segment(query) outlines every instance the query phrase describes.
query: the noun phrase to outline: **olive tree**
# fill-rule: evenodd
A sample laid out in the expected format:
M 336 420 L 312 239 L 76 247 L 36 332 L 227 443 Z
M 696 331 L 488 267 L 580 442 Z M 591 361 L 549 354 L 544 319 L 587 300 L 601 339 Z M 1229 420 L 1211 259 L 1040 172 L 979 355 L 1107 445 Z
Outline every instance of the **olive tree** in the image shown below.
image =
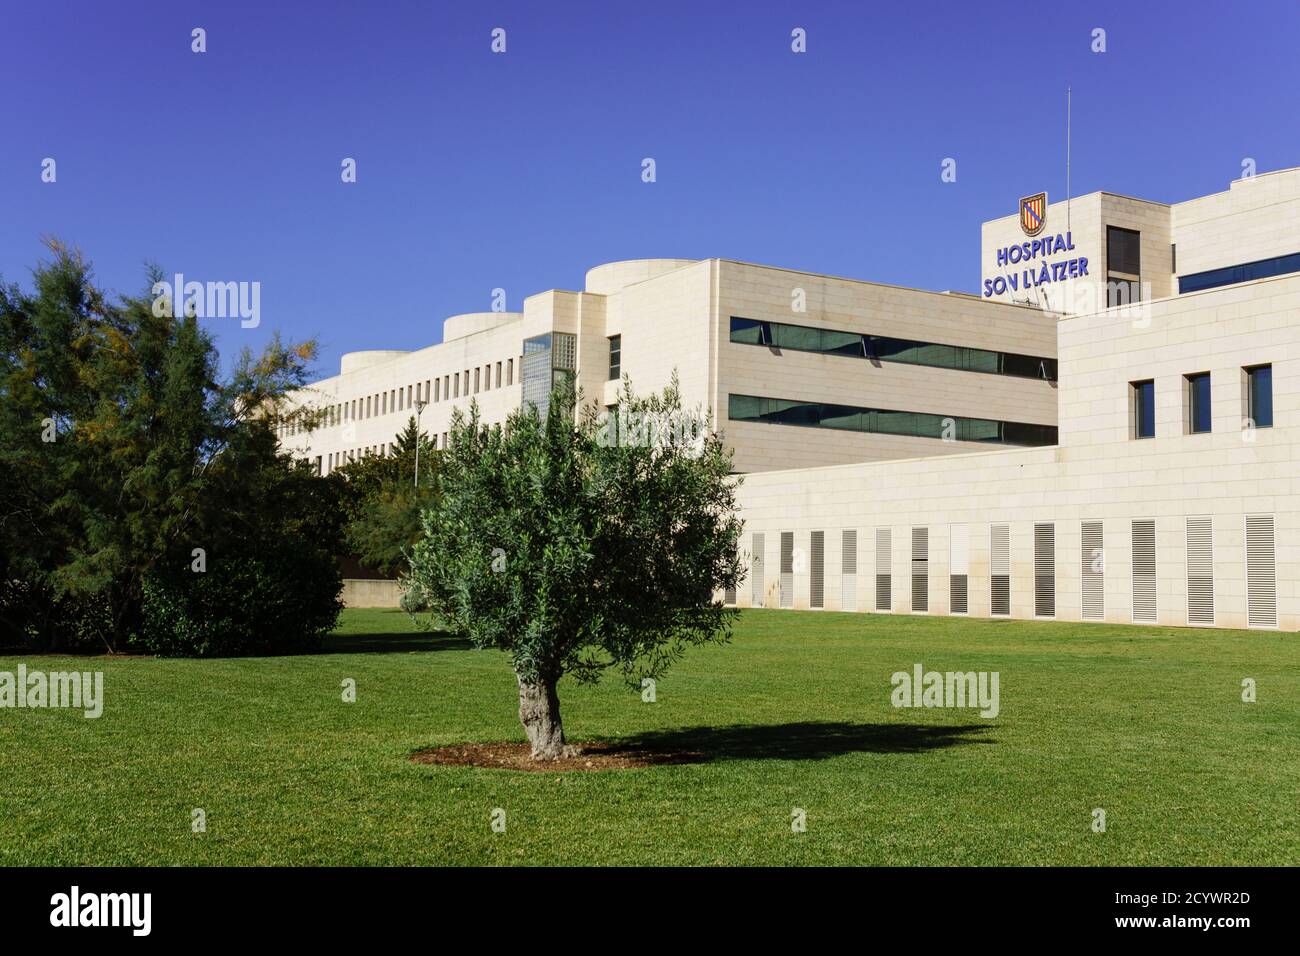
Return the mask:
M 596 682 L 606 669 L 616 669 L 631 686 L 660 675 L 691 646 L 728 640 L 735 612 L 714 599 L 716 591 L 736 587 L 740 572 L 735 494 L 739 479 L 731 474 L 731 454 L 703 415 L 683 413 L 676 380 L 661 394 L 637 399 L 626 381 L 616 410 L 607 414 L 582 404 L 570 385 L 556 387 L 544 417 L 528 404 L 501 426 L 483 427 L 475 403 L 466 415 L 455 412 L 438 474 L 438 496 L 422 515 L 425 537 L 414 547 L 407 586 L 422 593 L 443 625 L 483 647 L 507 652 L 518 680 L 520 719 L 538 761 L 574 754 L 564 738 L 556 685 L 564 674 L 583 682 Z

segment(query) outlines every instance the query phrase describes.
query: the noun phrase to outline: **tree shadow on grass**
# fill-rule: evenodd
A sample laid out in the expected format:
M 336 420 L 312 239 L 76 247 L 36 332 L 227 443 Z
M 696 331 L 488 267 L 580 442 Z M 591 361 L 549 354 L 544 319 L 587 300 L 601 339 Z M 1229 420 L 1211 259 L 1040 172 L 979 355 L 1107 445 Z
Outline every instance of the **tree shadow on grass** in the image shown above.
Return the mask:
M 720 727 L 700 727 L 648 732 L 617 742 L 620 749 L 635 753 L 688 756 L 686 762 L 767 759 L 800 760 L 821 759 L 853 753 L 881 753 L 910 754 L 963 745 L 996 743 L 984 735 L 993 725 L 927 725 L 900 723 L 795 722 L 775 725 L 736 725 Z
M 414 629 L 408 632 L 384 632 L 372 634 L 336 634 L 325 637 L 320 653 L 403 653 L 468 650 L 474 647 L 469 640 L 444 631 Z

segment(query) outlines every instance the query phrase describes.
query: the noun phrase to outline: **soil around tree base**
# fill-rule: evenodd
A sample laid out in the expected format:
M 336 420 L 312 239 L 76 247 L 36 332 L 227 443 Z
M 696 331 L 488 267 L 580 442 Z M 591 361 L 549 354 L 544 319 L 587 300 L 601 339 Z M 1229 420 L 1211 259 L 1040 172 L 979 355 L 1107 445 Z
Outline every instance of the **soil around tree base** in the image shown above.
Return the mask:
M 703 759 L 703 754 L 691 752 L 669 753 L 651 753 L 639 748 L 611 743 L 576 744 L 576 754 L 552 760 L 533 760 L 529 743 L 505 742 L 457 744 L 415 751 L 410 758 L 413 762 L 423 764 L 516 770 L 542 773 L 644 768 L 668 764 L 694 763 Z

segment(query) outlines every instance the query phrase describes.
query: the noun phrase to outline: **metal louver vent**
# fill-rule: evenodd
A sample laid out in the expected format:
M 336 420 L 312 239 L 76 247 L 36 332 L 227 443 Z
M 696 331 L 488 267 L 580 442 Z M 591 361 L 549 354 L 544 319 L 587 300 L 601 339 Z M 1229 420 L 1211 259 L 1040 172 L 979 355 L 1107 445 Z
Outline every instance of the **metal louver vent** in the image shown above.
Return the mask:
M 1252 627 L 1277 627 L 1277 608 L 1274 515 L 1246 515 L 1247 624 Z
M 1157 584 L 1155 546 L 1155 523 L 1153 519 L 1134 519 L 1131 524 L 1132 546 L 1132 587 L 1133 597 L 1132 618 L 1134 622 L 1154 623 L 1157 619 Z
M 813 609 L 824 609 L 824 547 L 825 531 L 811 531 L 810 540 L 810 591 L 809 606 Z
M 1005 524 L 991 526 L 990 541 L 990 615 L 1010 615 L 1010 587 L 1009 526 Z
M 779 606 L 783 608 L 793 608 L 793 532 L 780 532 L 779 577 Z
M 1055 617 L 1055 529 L 1053 523 L 1035 523 L 1034 528 L 1035 613 L 1036 617 Z
M 841 609 L 845 611 L 855 611 L 857 607 L 857 529 L 843 529 L 842 534 L 842 558 L 841 562 L 842 584 Z
M 876 528 L 875 563 L 875 607 L 877 611 L 890 611 L 892 606 L 891 583 L 891 575 L 890 571 L 892 558 L 891 528 Z
M 969 560 L 969 527 L 965 525 L 953 525 L 950 529 L 950 614 L 967 614 L 969 609 L 968 592 Z
M 928 572 L 929 540 L 927 527 L 912 527 L 911 580 L 911 609 L 914 613 L 928 611 Z
M 753 547 L 751 561 L 751 607 L 764 608 L 764 559 L 765 537 L 764 533 L 753 533 Z
M 1215 616 L 1214 598 L 1212 517 L 1207 516 L 1189 516 L 1186 520 L 1186 560 L 1188 624 L 1213 624 Z
M 1081 617 L 1085 620 L 1104 620 L 1104 571 L 1103 526 L 1102 521 L 1087 521 L 1081 523 Z

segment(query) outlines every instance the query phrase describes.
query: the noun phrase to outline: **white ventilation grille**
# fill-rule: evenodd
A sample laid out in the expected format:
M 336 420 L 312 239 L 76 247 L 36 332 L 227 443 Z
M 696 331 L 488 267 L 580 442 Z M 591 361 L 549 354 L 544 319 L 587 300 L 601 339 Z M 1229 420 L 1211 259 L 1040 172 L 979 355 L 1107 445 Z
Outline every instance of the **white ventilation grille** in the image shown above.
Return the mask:
M 915 612 L 928 612 L 928 559 L 929 555 L 927 527 L 912 527 L 911 580 L 911 611 Z
M 1010 546 L 1009 525 L 991 525 L 990 542 L 990 615 L 1010 615 Z
M 841 610 L 854 612 L 857 608 L 857 529 L 843 529 L 842 534 L 842 558 L 841 562 L 842 580 Z
M 1277 627 L 1277 610 L 1274 519 L 1273 515 L 1246 515 L 1247 624 L 1251 627 Z
M 751 607 L 764 608 L 764 559 L 765 537 L 764 533 L 753 533 L 753 550 L 751 560 Z
M 875 563 L 875 607 L 877 611 L 890 611 L 892 606 L 891 583 L 891 565 L 892 557 L 891 528 L 876 528 Z
M 793 608 L 793 532 L 780 532 L 779 577 L 779 607 L 784 608 Z
M 824 551 L 825 531 L 811 531 L 810 540 L 810 593 L 809 606 L 813 609 L 824 609 Z
M 1212 517 L 1207 516 L 1189 516 L 1186 520 L 1186 559 L 1188 624 L 1213 624 L 1215 619 L 1214 598 Z
M 733 585 L 732 587 L 724 589 L 723 602 L 725 606 L 735 606 L 737 603 L 737 586 Z M 744 580 L 743 570 L 737 579 L 737 585 Z
M 950 529 L 950 614 L 967 614 L 969 609 L 968 594 L 969 568 L 969 527 L 965 525 L 953 525 Z
M 1036 617 L 1055 617 L 1055 531 L 1053 523 L 1035 523 L 1034 528 L 1035 613 Z
M 1157 619 L 1157 590 L 1155 524 L 1154 519 L 1134 519 L 1131 524 L 1132 546 L 1132 589 L 1133 597 L 1132 618 L 1133 622 L 1154 623 Z
M 1104 620 L 1104 569 L 1103 526 L 1101 521 L 1087 521 L 1081 523 L 1081 616 L 1083 620 Z

